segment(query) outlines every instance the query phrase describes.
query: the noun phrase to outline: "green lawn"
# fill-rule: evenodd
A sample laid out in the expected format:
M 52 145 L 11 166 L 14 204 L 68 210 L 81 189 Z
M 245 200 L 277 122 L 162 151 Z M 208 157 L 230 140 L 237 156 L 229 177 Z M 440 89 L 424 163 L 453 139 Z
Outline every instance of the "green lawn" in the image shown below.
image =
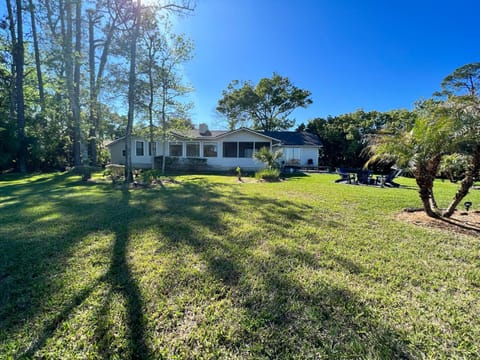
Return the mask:
M 315 175 L 291 178 L 281 183 L 237 183 L 236 177 L 206 176 L 180 176 L 177 183 L 161 188 L 122 191 L 107 184 L 82 183 L 79 176 L 44 174 L 22 178 L 2 176 L 0 180 L 0 358 L 103 359 L 143 358 L 190 359 L 215 358 L 236 359 L 305 359 L 480 358 L 480 242 L 478 237 L 448 233 L 400 222 L 394 216 L 404 208 L 421 206 L 413 179 L 399 179 L 404 187 L 396 189 L 334 184 L 335 175 Z M 444 206 L 454 190 L 454 185 L 438 182 L 440 205 Z M 479 209 L 480 191 L 474 190 L 468 198 Z

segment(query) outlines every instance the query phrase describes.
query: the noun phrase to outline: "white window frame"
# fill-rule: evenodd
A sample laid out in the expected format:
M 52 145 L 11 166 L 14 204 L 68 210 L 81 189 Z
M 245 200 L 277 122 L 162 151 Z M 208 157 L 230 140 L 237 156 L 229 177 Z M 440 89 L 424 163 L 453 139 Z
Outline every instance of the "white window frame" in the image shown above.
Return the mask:
M 216 142 L 207 142 L 203 143 L 203 157 L 210 158 L 214 158 L 218 157 L 218 143 Z M 210 156 L 205 154 L 205 147 L 207 146 L 215 146 L 215 156 Z
M 168 150 L 169 156 L 174 157 L 183 157 L 184 151 L 184 147 L 182 142 L 169 142 Z M 173 145 L 180 145 L 182 149 L 181 151 L 181 155 L 172 155 L 171 152 L 171 146 Z
M 186 157 L 193 158 L 199 158 L 200 156 L 200 143 L 198 142 L 187 142 L 185 148 L 185 153 Z M 198 151 L 196 155 L 189 155 L 188 149 L 190 144 L 198 147 Z

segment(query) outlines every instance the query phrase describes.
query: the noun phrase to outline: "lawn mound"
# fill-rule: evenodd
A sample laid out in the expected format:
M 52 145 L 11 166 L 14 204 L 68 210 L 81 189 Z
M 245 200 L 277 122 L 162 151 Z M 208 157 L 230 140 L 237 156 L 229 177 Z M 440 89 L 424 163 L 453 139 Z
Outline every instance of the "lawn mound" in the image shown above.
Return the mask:
M 397 219 L 418 225 L 431 228 L 432 227 L 451 232 L 477 236 L 480 235 L 480 211 L 473 211 L 467 212 L 461 211 L 457 211 L 449 218 L 434 218 L 430 217 L 422 210 L 420 211 L 403 211 L 397 215 Z

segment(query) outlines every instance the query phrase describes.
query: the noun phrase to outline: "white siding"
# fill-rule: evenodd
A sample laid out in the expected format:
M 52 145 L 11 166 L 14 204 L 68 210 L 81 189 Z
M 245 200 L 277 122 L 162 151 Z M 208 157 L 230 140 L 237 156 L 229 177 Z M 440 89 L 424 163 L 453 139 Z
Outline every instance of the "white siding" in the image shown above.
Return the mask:
M 300 146 L 302 147 L 296 146 L 284 146 L 279 148 L 283 153 L 281 160 L 288 164 L 293 159 L 299 160 L 300 164 L 297 165 L 303 166 L 307 166 L 310 159 L 313 161 L 313 166 L 318 166 L 318 148 L 316 147 Z
M 207 165 L 211 168 L 222 170 L 230 169 L 234 169 L 238 166 L 245 170 L 257 170 L 265 166 L 251 157 L 238 157 L 238 152 L 236 157 L 223 157 L 223 142 L 255 142 L 270 143 L 271 148 L 272 144 L 271 139 L 246 130 L 242 130 L 214 139 L 205 139 L 197 140 L 179 141 L 183 146 L 183 155 L 185 158 L 186 152 L 186 142 L 196 142 L 200 143 L 200 158 L 204 155 L 203 149 L 204 143 L 217 143 L 217 157 L 207 157 Z M 151 168 L 152 158 L 149 153 L 148 141 L 138 138 L 132 138 L 132 142 L 131 146 L 132 152 L 132 165 L 137 168 Z M 313 166 L 318 166 L 318 147 L 313 147 L 299 146 L 293 147 L 280 147 L 274 146 L 273 150 L 281 149 L 284 153 L 284 160 L 286 160 L 286 156 L 291 153 L 296 158 L 300 159 L 300 166 L 307 166 L 309 158 L 313 160 Z M 109 146 L 111 154 L 111 162 L 118 164 L 125 164 L 125 157 L 121 154 L 125 148 L 125 140 L 120 140 Z M 144 156 L 136 156 L 136 141 L 144 141 Z M 156 156 L 163 155 L 163 143 L 157 140 L 156 151 Z M 168 142 L 165 148 L 167 155 L 169 152 Z

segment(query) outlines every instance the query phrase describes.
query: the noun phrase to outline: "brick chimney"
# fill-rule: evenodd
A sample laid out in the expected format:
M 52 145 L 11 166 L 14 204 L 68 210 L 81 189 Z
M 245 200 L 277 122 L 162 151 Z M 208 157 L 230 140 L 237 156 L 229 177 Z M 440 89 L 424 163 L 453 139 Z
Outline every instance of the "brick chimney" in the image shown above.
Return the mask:
M 207 136 L 211 135 L 211 134 L 206 123 L 203 123 L 199 124 L 199 131 L 200 135 Z

